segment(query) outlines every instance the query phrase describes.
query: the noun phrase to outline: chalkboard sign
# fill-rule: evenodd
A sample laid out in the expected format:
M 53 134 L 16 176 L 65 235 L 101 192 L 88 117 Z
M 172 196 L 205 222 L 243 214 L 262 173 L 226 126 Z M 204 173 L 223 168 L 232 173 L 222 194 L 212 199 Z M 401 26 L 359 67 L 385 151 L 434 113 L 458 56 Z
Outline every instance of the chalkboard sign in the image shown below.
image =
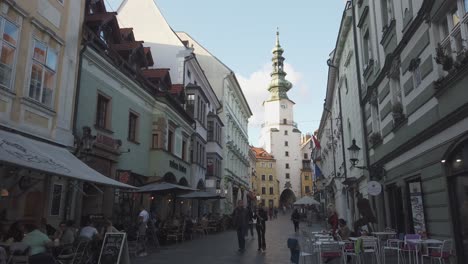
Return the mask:
M 106 233 L 103 242 L 99 258 L 98 264 L 116 264 L 120 263 L 120 259 L 123 248 L 126 242 L 126 233 Z

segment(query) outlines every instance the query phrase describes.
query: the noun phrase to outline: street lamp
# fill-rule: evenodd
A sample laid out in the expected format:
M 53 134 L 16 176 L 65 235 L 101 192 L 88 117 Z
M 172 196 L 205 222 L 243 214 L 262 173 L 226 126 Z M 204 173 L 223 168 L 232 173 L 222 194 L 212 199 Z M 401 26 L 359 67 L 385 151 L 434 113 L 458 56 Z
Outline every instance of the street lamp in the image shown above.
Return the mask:
M 348 149 L 350 156 L 351 157 L 350 160 L 352 167 L 355 167 L 356 165 L 359 161 L 358 156 L 361 149 L 361 148 L 356 145 L 356 141 L 354 138 L 352 141 L 352 144 Z
M 262 196 L 258 195 L 256 197 L 257 201 L 260 201 L 261 197 Z

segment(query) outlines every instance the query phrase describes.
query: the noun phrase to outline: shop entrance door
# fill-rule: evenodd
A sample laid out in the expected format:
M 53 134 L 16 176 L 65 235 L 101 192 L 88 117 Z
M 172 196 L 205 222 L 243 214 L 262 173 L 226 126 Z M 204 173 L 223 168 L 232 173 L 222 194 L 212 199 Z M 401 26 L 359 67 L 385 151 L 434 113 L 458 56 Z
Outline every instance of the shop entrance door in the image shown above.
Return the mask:
M 452 209 L 452 213 L 454 225 L 454 233 L 456 245 L 456 251 L 458 259 L 458 263 L 468 263 L 468 194 L 468 173 L 466 172 L 449 178 L 449 189 L 450 201 Z

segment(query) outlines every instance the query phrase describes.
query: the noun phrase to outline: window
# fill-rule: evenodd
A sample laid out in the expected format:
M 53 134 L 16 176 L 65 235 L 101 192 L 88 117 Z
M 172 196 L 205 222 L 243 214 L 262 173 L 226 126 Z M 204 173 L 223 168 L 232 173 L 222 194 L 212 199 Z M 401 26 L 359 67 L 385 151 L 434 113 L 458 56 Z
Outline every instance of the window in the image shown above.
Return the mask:
M 270 161 L 269 166 L 269 168 L 272 168 L 273 165 Z
M 286 173 L 285 176 L 286 179 L 290 179 L 290 174 L 288 173 Z
M 309 180 L 309 176 L 307 175 L 305 175 L 304 178 L 305 180 Z
M 284 133 L 284 135 L 288 135 L 288 130 L 285 130 Z
M 261 164 L 264 169 L 265 167 L 265 163 L 263 161 Z
M 262 181 L 265 181 L 266 180 L 266 176 L 264 175 L 261 176 Z
M 168 135 L 168 142 L 167 151 L 171 153 L 173 152 L 173 131 L 169 130 Z
M 190 80 L 191 78 L 191 73 L 188 69 L 187 71 L 187 75 Z
M 288 108 L 287 107 L 287 105 L 283 104 L 281 104 L 281 108 L 284 109 Z
M 468 0 L 464 0 L 464 9 L 467 14 L 468 12 Z
M 35 100 L 48 106 L 52 106 L 53 100 L 53 93 L 55 82 L 55 78 L 57 63 L 57 54 L 54 50 L 49 47 L 44 43 L 34 40 L 34 49 L 32 61 L 32 66 L 30 79 L 29 92 L 29 97 Z
M 265 199 L 262 199 L 261 202 L 262 206 L 265 206 Z
M 286 169 L 289 169 L 290 168 L 289 163 L 286 163 L 285 166 Z
M 266 193 L 266 188 L 264 187 L 262 187 L 262 194 L 265 195 Z
M 54 216 L 58 216 L 60 214 L 62 195 L 63 185 L 59 184 L 53 184 L 51 201 L 50 214 L 50 215 Z
M 421 73 L 419 65 L 413 70 L 412 75 L 414 86 L 416 88 L 421 84 L 422 80 Z
M 212 121 L 208 121 L 207 126 L 207 140 L 209 141 L 213 141 L 214 139 L 214 122 Z
M 287 119 L 283 119 L 283 124 L 287 124 Z
M 128 140 L 131 141 L 135 142 L 137 141 L 138 123 L 138 115 L 132 112 L 129 113 L 129 117 L 128 136 Z
M 271 187 L 269 189 L 269 194 L 272 195 L 274 194 L 274 189 L 275 188 Z
M 306 195 L 308 193 L 310 193 L 310 186 L 305 186 L 305 191 Z
M 16 50 L 18 34 L 18 29 L 15 25 L 4 19 L 0 17 L 0 34 L 1 38 L 0 52 L 0 86 L 10 89 L 13 75 L 14 71 L 14 67 Z
M 182 160 L 184 160 L 185 162 L 186 158 L 186 144 L 187 146 L 186 140 L 183 140 L 182 143 Z
M 273 181 L 273 175 L 269 175 L 269 181 Z
M 155 149 L 159 148 L 159 134 L 156 133 L 152 135 L 152 148 Z
M 193 94 L 189 94 L 187 95 L 186 104 L 186 109 L 187 113 L 193 117 L 194 116 L 195 104 L 195 95 Z
M 365 66 L 366 69 L 368 65 L 370 60 L 372 57 L 370 40 L 369 37 L 369 31 L 366 31 L 363 37 L 363 62 Z
M 304 155 L 304 159 L 308 159 L 308 154 L 306 153 L 304 153 L 303 157 Z
M 289 156 L 289 152 L 287 151 L 285 151 L 285 156 L 289 157 L 287 156 Z
M 96 126 L 101 128 L 108 129 L 110 128 L 110 121 L 109 123 L 110 117 L 110 99 L 104 96 L 105 95 L 98 94 L 97 106 L 96 119 Z
M 285 141 L 284 144 L 284 146 L 288 146 L 288 141 Z

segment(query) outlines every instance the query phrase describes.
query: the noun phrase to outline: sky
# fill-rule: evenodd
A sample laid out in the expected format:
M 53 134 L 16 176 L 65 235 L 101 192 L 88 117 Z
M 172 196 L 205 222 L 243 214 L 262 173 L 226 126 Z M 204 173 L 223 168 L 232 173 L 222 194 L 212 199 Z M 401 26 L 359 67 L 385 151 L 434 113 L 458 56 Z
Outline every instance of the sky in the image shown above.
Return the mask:
M 249 140 L 251 145 L 258 146 L 258 142 L 263 115 L 262 102 L 268 98 L 268 86 L 272 67 L 271 61 L 277 27 L 279 28 L 281 45 L 284 50 L 286 78 L 294 85 L 288 93 L 289 98 L 296 103 L 294 110 L 294 118 L 303 133 L 311 133 L 317 129 L 319 125 L 325 97 L 328 69 L 326 62 L 335 45 L 340 22 L 345 5 L 345 0 L 298 0 L 290 1 L 268 0 L 238 0 L 234 1 L 218 0 L 154 0 L 173 30 L 186 32 L 190 35 L 235 72 L 253 114 L 249 121 Z M 122 0 L 105 0 L 108 11 L 116 11 Z

